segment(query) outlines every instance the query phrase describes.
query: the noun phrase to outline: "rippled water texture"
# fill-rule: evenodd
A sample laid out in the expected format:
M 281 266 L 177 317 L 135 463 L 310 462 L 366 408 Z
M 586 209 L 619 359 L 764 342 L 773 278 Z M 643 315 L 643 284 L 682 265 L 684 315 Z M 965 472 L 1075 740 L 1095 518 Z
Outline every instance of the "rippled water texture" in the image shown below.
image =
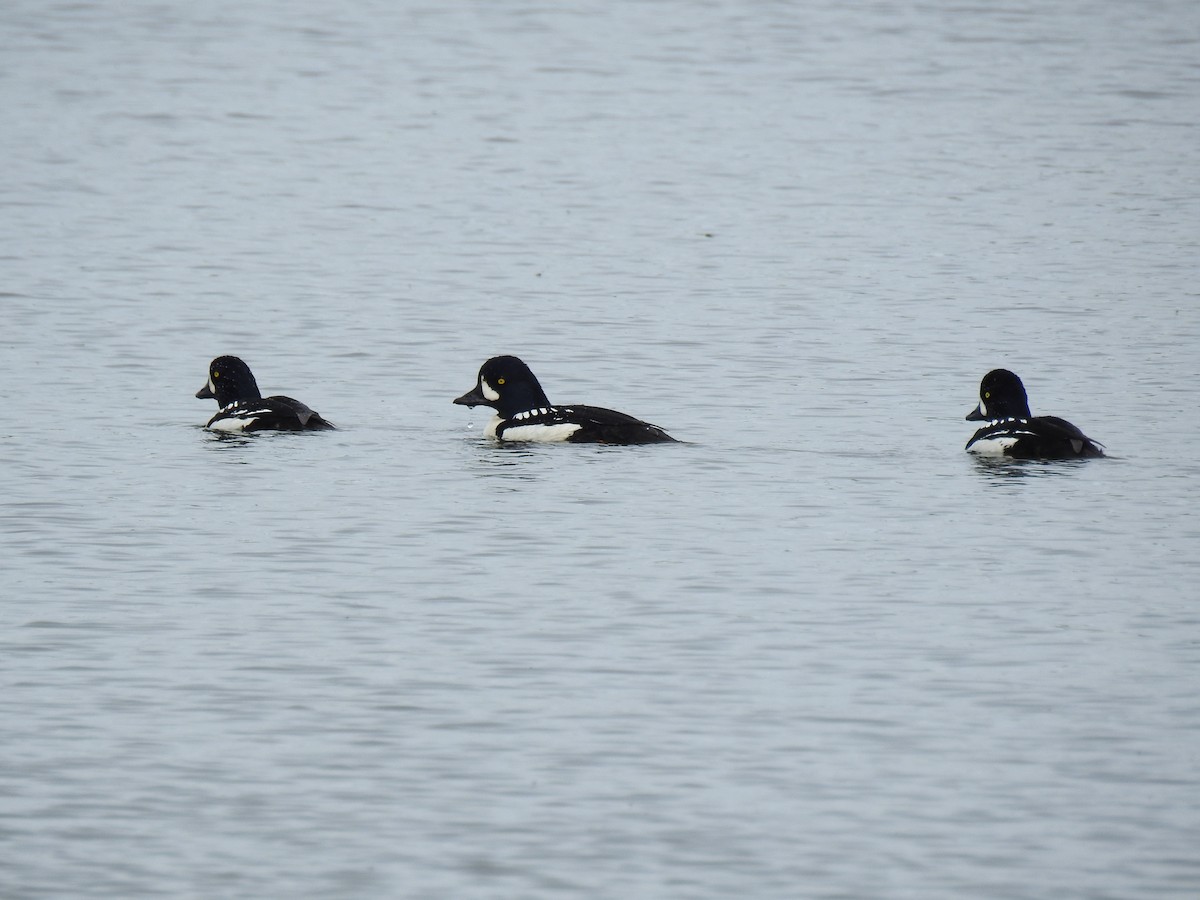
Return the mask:
M 6 3 L 0 9 L 1 331 L 0 895 L 7 899 L 106 897 L 1046 898 L 1200 897 L 1200 647 L 1197 460 L 1200 6 L 1180 0 L 1006 4 L 569 3 Z M 482 438 L 486 412 L 453 406 L 487 356 L 523 356 L 554 400 L 611 406 L 662 425 L 685 443 L 650 447 L 494 446 Z M 989 465 L 963 453 L 980 377 L 999 365 L 1023 375 L 1035 412 L 1064 415 L 1109 448 L 1109 460 Z M 215 406 L 193 398 L 214 355 L 244 356 L 266 392 L 294 395 L 339 425 L 338 432 L 222 439 L 201 429 Z

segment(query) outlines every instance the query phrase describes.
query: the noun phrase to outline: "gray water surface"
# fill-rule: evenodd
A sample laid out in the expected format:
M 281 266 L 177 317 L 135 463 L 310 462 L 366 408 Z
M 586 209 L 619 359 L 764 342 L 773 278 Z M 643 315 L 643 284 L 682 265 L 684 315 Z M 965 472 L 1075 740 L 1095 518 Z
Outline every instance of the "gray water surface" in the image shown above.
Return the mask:
M 1195 398 L 1200 372 L 1196 263 L 1200 249 L 1200 7 L 1177 0 L 1050 5 L 777 3 L 351 3 L 46 4 L 16 0 L 0 8 L 1 399 L 0 894 L 6 898 L 108 897 L 1193 898 L 1200 895 L 1200 528 Z M 495 446 L 481 437 L 488 414 L 450 405 L 494 353 L 522 355 L 555 401 L 607 405 L 660 424 L 685 443 L 652 447 Z M 980 377 L 1001 364 L 1024 376 L 1035 412 L 1066 416 L 1109 448 L 1106 461 L 988 464 L 963 453 Z M 216 407 L 194 399 L 213 355 L 243 355 L 266 392 L 294 395 L 339 425 L 338 432 L 223 439 L 200 428 Z

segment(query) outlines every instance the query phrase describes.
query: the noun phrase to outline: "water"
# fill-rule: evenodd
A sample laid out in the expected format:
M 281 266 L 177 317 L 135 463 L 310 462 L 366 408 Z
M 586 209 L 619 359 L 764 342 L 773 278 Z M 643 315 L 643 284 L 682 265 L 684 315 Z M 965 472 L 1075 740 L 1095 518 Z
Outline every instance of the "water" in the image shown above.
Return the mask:
M 0 10 L 2 312 L 3 626 L 0 636 L 0 894 L 7 898 L 176 896 L 437 897 L 1191 898 L 1200 894 L 1199 518 L 1193 394 L 1200 371 L 1197 6 L 1184 3 L 939 4 L 577 3 L 562 8 L 495 4 L 41 4 L 17 0 Z M 451 406 L 489 354 L 525 357 L 553 400 L 613 406 L 665 426 L 683 445 L 497 448 L 480 438 L 487 414 Z M 1107 445 L 1112 458 L 1090 463 L 981 464 L 962 452 L 979 377 L 1001 364 L 1024 376 L 1035 411 L 1064 415 Z M 341 426 L 336 433 L 221 439 L 199 428 L 215 407 L 193 399 L 211 357 L 242 354 L 266 391 L 293 394 Z

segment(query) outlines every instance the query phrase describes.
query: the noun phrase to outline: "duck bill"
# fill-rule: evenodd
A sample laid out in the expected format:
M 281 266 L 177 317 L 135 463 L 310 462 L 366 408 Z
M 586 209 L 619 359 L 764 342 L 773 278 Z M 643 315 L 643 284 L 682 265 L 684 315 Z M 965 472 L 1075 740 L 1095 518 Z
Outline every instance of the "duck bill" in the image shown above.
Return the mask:
M 965 418 L 968 421 L 986 421 L 987 417 L 978 406 L 967 414 Z
M 467 406 L 471 408 L 482 405 L 490 405 L 490 401 L 481 393 L 481 388 L 477 385 L 476 387 L 459 397 L 453 400 L 453 404 Z
M 215 399 L 215 395 L 212 391 L 210 385 L 206 383 L 200 390 L 196 392 L 195 397 L 198 399 Z

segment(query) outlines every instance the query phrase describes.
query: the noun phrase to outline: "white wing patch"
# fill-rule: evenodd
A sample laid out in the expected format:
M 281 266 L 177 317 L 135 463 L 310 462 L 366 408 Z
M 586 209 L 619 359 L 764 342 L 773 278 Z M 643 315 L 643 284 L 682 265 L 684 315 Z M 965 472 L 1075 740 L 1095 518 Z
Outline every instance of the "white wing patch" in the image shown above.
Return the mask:
M 529 418 L 548 414 L 555 410 L 552 408 L 541 408 L 537 409 L 533 409 L 518 413 L 512 417 L 514 421 L 524 420 Z

